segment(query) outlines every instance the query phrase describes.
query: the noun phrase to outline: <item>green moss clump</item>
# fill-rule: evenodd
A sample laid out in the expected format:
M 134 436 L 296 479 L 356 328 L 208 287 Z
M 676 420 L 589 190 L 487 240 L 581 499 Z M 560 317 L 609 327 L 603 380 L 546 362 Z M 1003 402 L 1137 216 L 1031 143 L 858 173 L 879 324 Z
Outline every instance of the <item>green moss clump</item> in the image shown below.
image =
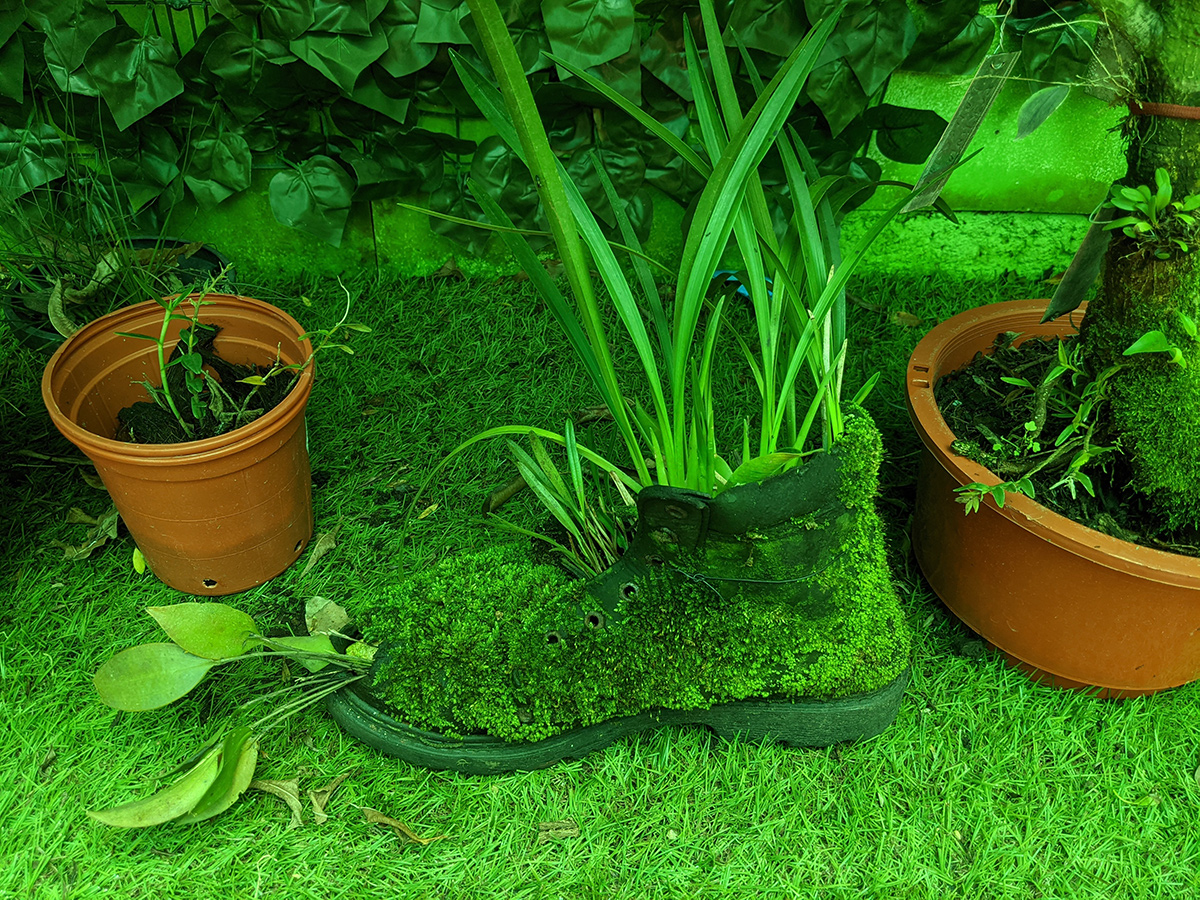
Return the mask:
M 1200 527 L 1200 414 L 1200 350 L 1192 344 L 1181 367 L 1162 360 L 1141 360 L 1114 380 L 1111 402 L 1116 429 L 1132 452 L 1136 478 L 1135 487 L 1152 498 L 1154 506 L 1165 514 L 1167 526 L 1172 529 Z
M 704 552 L 709 563 L 729 558 L 749 567 L 744 580 L 706 578 L 663 567 L 639 582 L 622 603 L 622 622 L 563 634 L 560 623 L 578 621 L 598 603 L 579 582 L 554 567 L 534 563 L 521 548 L 510 544 L 442 561 L 375 600 L 363 627 L 367 639 L 383 643 L 371 687 L 411 725 L 455 735 L 483 733 L 512 742 L 538 740 L 574 728 L 656 708 L 686 709 L 751 698 L 833 698 L 868 692 L 888 684 L 907 666 L 912 639 L 885 563 L 882 527 L 873 505 L 880 448 L 878 433 L 867 418 L 852 419 L 840 455 L 845 511 L 796 519 L 760 533 L 736 537 L 711 534 Z

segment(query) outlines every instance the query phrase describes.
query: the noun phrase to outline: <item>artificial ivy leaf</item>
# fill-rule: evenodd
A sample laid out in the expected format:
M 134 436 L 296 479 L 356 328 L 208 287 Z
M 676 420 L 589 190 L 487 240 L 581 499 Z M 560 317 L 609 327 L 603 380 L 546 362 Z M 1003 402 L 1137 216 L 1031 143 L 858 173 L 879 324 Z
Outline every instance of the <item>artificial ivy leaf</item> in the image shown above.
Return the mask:
M 751 0 L 734 4 L 730 16 L 726 34 L 726 46 L 734 46 L 732 34 L 736 34 L 746 47 L 763 51 L 781 57 L 787 57 L 801 41 L 808 30 L 807 23 L 791 0 Z
M 867 106 L 868 99 L 848 63 L 843 59 L 835 59 L 813 70 L 806 83 L 805 91 L 824 116 L 830 127 L 831 134 L 835 137 L 860 115 Z
M 271 0 L 263 5 L 263 9 L 259 20 L 264 36 L 274 37 L 278 40 L 284 41 L 293 40 L 315 25 L 314 0 Z
M 84 64 L 121 131 L 184 91 L 183 81 L 173 68 L 179 59 L 172 46 L 164 39 L 154 35 L 139 36 L 127 27 L 114 29 L 104 34 L 91 46 Z
M 1022 105 L 1018 114 L 1017 134 L 1014 140 L 1021 140 L 1036 129 L 1064 102 L 1070 91 L 1070 86 L 1066 84 L 1059 84 L 1040 89 L 1030 96 Z
M 949 40 L 943 40 L 944 32 L 930 32 L 928 23 L 921 25 L 921 33 L 904 63 L 904 68 L 908 70 L 946 74 L 963 75 L 975 72 L 994 43 L 996 27 L 991 18 L 981 13 L 977 13 L 967 21 L 959 32 Z M 921 9 L 928 11 L 932 7 L 951 5 L 959 0 L 944 0 L 943 3 L 920 7 L 917 14 L 919 19 Z M 970 5 L 978 9 L 978 0 L 971 0 L 958 5 Z
M 470 14 L 467 5 L 456 0 L 423 0 L 419 8 L 415 40 L 426 44 L 468 44 L 469 40 L 460 22 Z
M 289 43 L 289 50 L 326 76 L 348 94 L 352 92 L 359 75 L 372 63 L 381 57 L 388 49 L 388 39 L 381 24 L 376 23 L 369 34 L 308 32 Z
M 88 816 L 110 826 L 125 828 L 148 827 L 174 820 L 192 810 L 204 797 L 218 776 L 221 752 L 221 748 L 217 746 L 208 750 L 192 768 L 171 785 L 146 798 L 108 809 L 87 812 Z
M 20 35 L 13 35 L 0 49 L 0 96 L 22 103 L 25 71 L 25 63 L 24 40 Z
M 283 44 L 272 40 L 255 39 L 236 31 L 227 31 L 214 39 L 204 54 L 203 67 L 207 77 L 215 80 L 217 89 L 227 99 L 256 88 L 269 64 L 284 64 L 296 59 Z
M 257 764 L 258 742 L 252 735 L 249 726 L 240 726 L 231 731 L 221 744 L 219 767 L 215 779 L 192 809 L 175 820 L 181 824 L 189 824 L 213 817 L 228 809 L 250 785 Z
M 1092 58 L 1091 44 L 1092 32 L 1073 20 L 1089 7 L 1081 3 L 1064 10 L 1055 9 L 1045 15 L 1015 23 L 1015 28 L 1023 33 L 1021 40 L 1021 61 L 1029 78 L 1047 83 L 1070 83 L 1085 72 Z
M 121 652 L 101 666 L 94 677 L 94 683 L 103 702 L 115 708 L 127 711 L 142 711 L 164 706 L 184 696 L 203 679 L 215 661 L 189 654 L 176 644 L 164 642 L 138 645 Z
M 203 209 L 210 209 L 231 196 L 249 187 L 251 178 L 251 156 L 248 144 L 241 135 L 228 131 L 223 131 L 214 137 L 193 140 L 188 170 L 184 179 Z
M 392 197 L 404 192 L 404 188 L 409 180 L 409 175 L 404 167 L 403 159 L 389 147 L 381 146 L 375 147 L 370 155 L 354 150 L 345 151 L 342 155 L 343 161 L 351 165 L 354 169 L 357 186 L 354 196 L 355 200 L 372 201 Z
M 313 4 L 314 18 L 309 30 L 320 32 L 331 32 L 349 35 L 367 36 L 373 32 L 372 25 L 388 4 L 388 0 L 316 0 Z
M 354 88 L 351 97 L 355 102 L 385 115 L 400 124 L 404 124 L 411 104 L 411 96 L 400 88 L 393 77 L 389 77 L 389 73 L 378 65 L 372 65 L 366 72 Z
M 481 141 L 471 160 L 471 175 L 504 209 L 517 226 L 529 226 L 533 224 L 539 201 L 539 196 L 527 169 L 515 152 L 498 136 L 493 135 Z
M 889 158 L 898 162 L 913 164 L 923 164 L 940 139 L 948 122 L 933 110 L 913 109 L 885 103 L 867 110 L 865 118 L 871 126 L 877 130 L 876 138 L 879 151 Z
M 556 55 L 582 68 L 594 67 L 615 59 L 629 52 L 636 34 L 633 0 L 608 0 L 602 3 L 591 0 L 542 0 L 541 6 L 550 47 Z M 559 70 L 560 79 L 568 77 L 568 72 Z
M 6 43 L 17 31 L 24 22 L 29 13 L 23 0 L 16 0 L 16 2 L 9 2 L 4 10 L 0 12 L 0 44 Z
M 272 210 L 277 220 L 286 225 L 300 229 L 336 246 L 340 246 L 355 186 L 353 179 L 338 163 L 326 156 L 315 156 L 290 169 L 276 174 L 270 182 L 269 195 Z
M 248 614 L 222 603 L 193 602 L 161 607 L 151 607 L 146 610 L 158 623 L 172 640 L 187 652 L 206 659 L 218 660 L 241 656 L 253 647 L 247 647 L 247 639 L 258 632 L 258 626 Z
M 60 133 L 48 123 L 25 129 L 16 130 L 0 124 L 0 190 L 8 199 L 12 199 L 62 176 L 66 170 L 66 148 Z
M 134 210 L 141 209 L 161 194 L 180 173 L 178 162 L 180 151 L 169 131 L 161 126 L 144 126 L 136 130 L 136 144 L 119 152 L 110 154 L 109 163 L 113 176 L 125 190 Z
M 645 40 L 640 54 L 642 65 L 662 83 L 688 102 L 694 100 L 690 82 L 684 62 L 684 43 L 682 25 L 672 20 L 668 20 Z
M 916 41 L 917 31 L 914 20 L 905 0 L 877 0 L 841 18 L 835 31 L 843 40 L 847 48 L 845 58 L 857 78 L 862 90 L 869 96 L 874 96 L 905 58 Z
M 31 0 L 27 3 L 29 19 L 46 37 L 45 50 L 47 66 L 61 90 L 87 94 L 87 79 L 72 84 L 71 74 L 80 69 L 89 50 L 99 37 L 115 27 L 117 18 L 102 0 Z

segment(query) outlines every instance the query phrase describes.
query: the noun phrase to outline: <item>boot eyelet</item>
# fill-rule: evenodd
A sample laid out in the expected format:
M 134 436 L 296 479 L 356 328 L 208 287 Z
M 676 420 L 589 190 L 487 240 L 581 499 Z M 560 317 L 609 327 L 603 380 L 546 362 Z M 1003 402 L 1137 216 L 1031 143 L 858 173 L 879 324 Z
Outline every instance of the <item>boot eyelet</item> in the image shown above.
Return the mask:
M 565 643 L 561 635 L 556 631 L 551 631 L 547 633 L 545 638 L 547 646 L 556 646 Z
M 632 599 L 637 595 L 638 591 L 637 585 L 633 583 L 626 583 L 620 586 L 620 590 L 622 597 L 626 599 Z
M 593 612 L 588 615 L 585 620 L 588 627 L 593 630 L 599 630 L 603 628 L 604 624 L 603 616 L 597 612 Z

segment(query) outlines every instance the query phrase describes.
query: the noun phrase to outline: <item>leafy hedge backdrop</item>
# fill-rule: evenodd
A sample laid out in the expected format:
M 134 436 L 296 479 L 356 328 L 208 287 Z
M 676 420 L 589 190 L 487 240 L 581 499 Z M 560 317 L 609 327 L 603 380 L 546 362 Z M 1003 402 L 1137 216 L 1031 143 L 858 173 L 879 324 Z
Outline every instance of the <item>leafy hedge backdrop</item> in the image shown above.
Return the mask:
M 468 174 L 488 187 L 520 225 L 537 225 L 537 197 L 526 171 L 497 137 L 469 140 L 430 123 L 478 116 L 449 61 L 450 47 L 478 62 L 475 33 L 466 6 L 451 0 L 15 0 L 0 11 L 0 192 L 6 208 L 29 192 L 56 186 L 74 160 L 83 160 L 96 193 L 118 208 L 135 210 L 141 229 L 154 233 L 186 191 L 207 209 L 250 187 L 252 166 L 278 169 L 269 181 L 270 205 L 279 220 L 337 245 L 353 201 L 422 194 L 434 208 L 473 220 L 483 216 L 464 186 Z M 946 125 L 937 113 L 882 103 L 888 80 L 898 68 L 957 74 L 972 73 L 995 42 L 1001 21 L 1006 45 L 1020 48 L 1031 89 L 1067 79 L 1088 62 L 1087 29 L 1060 27 L 1079 16 L 1082 4 L 1050 10 L 1041 0 L 986 13 L 975 0 L 851 0 L 790 120 L 824 171 L 871 183 L 881 172 L 866 152 L 873 135 L 882 154 L 904 162 L 923 162 Z M 664 0 L 509 0 L 503 7 L 556 149 L 597 209 L 605 208 L 598 179 L 587 163 L 587 150 L 597 148 L 637 226 L 646 231 L 653 211 L 648 190 L 655 187 L 686 206 L 698 187 L 691 172 L 661 144 L 542 54 L 548 50 L 602 78 L 685 137 L 692 121 L 683 50 L 683 28 L 699 23 L 693 4 Z M 835 0 L 726 0 L 722 8 L 732 62 L 745 78 L 733 32 L 739 36 L 765 79 Z M 473 228 L 435 220 L 434 227 L 477 249 L 487 235 Z

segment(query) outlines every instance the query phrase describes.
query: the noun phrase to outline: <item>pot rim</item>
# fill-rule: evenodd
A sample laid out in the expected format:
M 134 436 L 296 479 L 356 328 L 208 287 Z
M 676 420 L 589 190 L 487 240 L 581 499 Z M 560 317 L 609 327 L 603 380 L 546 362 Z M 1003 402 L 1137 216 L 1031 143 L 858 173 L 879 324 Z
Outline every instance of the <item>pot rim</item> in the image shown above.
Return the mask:
M 217 312 L 222 308 L 254 308 L 279 321 L 279 334 L 295 338 L 309 361 L 290 391 L 278 405 L 251 422 L 223 434 L 195 441 L 164 444 L 135 444 L 98 435 L 82 427 L 60 407 L 53 395 L 51 384 L 55 372 L 63 358 L 83 341 L 101 341 L 106 337 L 119 338 L 116 331 L 129 330 L 120 323 L 141 318 L 142 313 L 151 309 L 162 310 L 158 301 L 150 300 L 126 306 L 93 320 L 63 342 L 45 365 L 41 385 L 43 401 L 54 423 L 71 442 L 91 456 L 96 454 L 114 462 L 135 460 L 148 465 L 173 465 L 183 462 L 199 462 L 228 455 L 236 447 L 268 436 L 287 426 L 295 418 L 297 406 L 304 408 L 311 392 L 314 373 L 311 342 L 307 337 L 300 339 L 306 332 L 291 315 L 276 306 L 254 298 L 234 294 L 208 293 L 204 300 L 213 304 L 212 311 Z M 200 296 L 198 291 L 189 297 Z
M 1072 328 L 1062 321 L 1040 324 L 1039 319 L 1049 301 L 1031 299 L 999 302 L 959 313 L 935 326 L 920 341 L 910 357 L 906 373 L 905 400 L 912 421 L 928 451 L 962 486 L 976 481 L 993 487 L 1004 481 L 979 463 L 951 452 L 950 443 L 956 439 L 937 407 L 932 388 L 940 377 L 951 372 L 944 357 L 964 349 L 986 350 L 998 332 L 1019 330 L 1029 338 L 1059 336 Z M 1136 569 L 1140 578 L 1178 586 L 1194 587 L 1200 577 L 1200 559 L 1123 541 L 1080 524 L 1020 494 L 1009 494 L 1002 509 L 989 497 L 983 501 L 1003 517 L 1041 539 L 1107 568 L 1128 572 Z M 1031 328 L 1028 323 L 1030 315 L 1038 316 Z M 983 344 L 979 343 L 980 331 L 987 335 Z

